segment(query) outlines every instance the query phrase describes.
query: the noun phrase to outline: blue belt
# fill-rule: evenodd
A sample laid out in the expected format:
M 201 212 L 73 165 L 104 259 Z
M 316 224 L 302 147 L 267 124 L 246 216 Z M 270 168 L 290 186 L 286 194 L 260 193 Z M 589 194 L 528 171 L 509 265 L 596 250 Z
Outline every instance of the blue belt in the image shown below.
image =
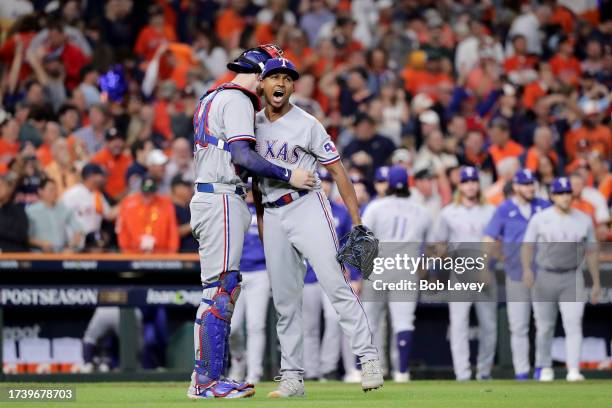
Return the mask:
M 265 203 L 263 204 L 265 208 L 278 208 L 286 205 L 300 198 L 309 193 L 309 190 L 301 190 L 297 192 L 297 196 L 295 196 L 295 192 L 285 194 L 275 201 L 270 203 Z
M 213 183 L 198 183 L 197 182 L 196 187 L 197 192 L 208 193 L 213 193 L 215 192 Z M 246 193 L 245 189 L 244 188 L 240 186 L 236 186 L 235 189 L 235 193 L 238 195 L 245 195 Z

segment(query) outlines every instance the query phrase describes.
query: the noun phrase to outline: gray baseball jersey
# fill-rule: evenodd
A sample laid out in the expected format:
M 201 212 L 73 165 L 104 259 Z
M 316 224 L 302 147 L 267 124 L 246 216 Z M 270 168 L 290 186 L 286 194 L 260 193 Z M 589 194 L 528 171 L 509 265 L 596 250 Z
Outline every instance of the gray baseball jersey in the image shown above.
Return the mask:
M 477 366 L 477 379 L 490 377 L 495 354 L 497 335 L 497 323 L 495 295 L 496 289 L 493 279 L 490 285 L 490 302 L 482 298 L 478 302 L 449 302 L 450 334 L 451 351 L 455 375 L 458 380 L 468 380 L 471 376 L 469 337 L 469 317 L 472 303 L 475 307 L 479 326 Z M 457 204 L 450 204 L 442 210 L 435 234 L 436 241 L 452 243 L 481 242 L 484 235 L 484 230 L 494 213 L 494 207 L 490 205 L 480 205 L 469 207 Z
M 335 146 L 325 129 L 317 119 L 293 104 L 291 109 L 280 118 L 271 123 L 267 118 L 263 110 L 257 113 L 255 122 L 256 148 L 259 154 L 267 160 L 275 164 L 292 170 L 298 168 L 316 173 L 318 163 L 328 165 L 340 159 Z M 289 183 L 271 179 L 263 179 L 260 184 L 264 203 L 275 201 L 285 194 L 297 191 Z M 320 181 L 317 177 L 314 191 L 320 191 Z
M 208 132 L 213 136 L 226 142 L 241 140 L 255 141 L 253 124 L 255 114 L 252 102 L 242 91 L 234 89 L 227 89 L 217 93 L 211 93 L 207 98 L 213 98 L 208 111 Z M 196 183 L 207 183 L 244 184 L 237 174 L 229 152 L 209 145 L 205 146 L 196 142 L 194 149 L 194 158 Z M 199 121 L 203 120 L 206 112 L 206 97 L 196 113 Z
M 432 227 L 432 218 L 428 210 L 422 206 L 414 203 L 408 198 L 402 198 L 394 196 L 387 196 L 371 202 L 365 209 L 362 219 L 363 223 L 371 229 L 379 240 L 383 242 L 408 242 L 419 243 L 426 242 L 431 239 Z
M 535 257 L 537 269 L 556 270 L 575 270 L 580 265 L 586 246 L 596 244 L 597 242 L 592 221 L 586 214 L 573 208 L 569 213 L 563 214 L 553 206 L 546 209 L 533 216 L 529 222 L 523 241 L 527 243 L 536 243 L 541 250 L 537 250 Z
M 524 237 L 524 243 L 536 243 L 535 257 L 537 272 L 536 280 L 532 292 L 534 315 L 536 330 L 536 367 L 552 367 L 551 349 L 558 311 L 560 311 L 566 335 L 565 343 L 568 369 L 579 369 L 582 338 L 582 319 L 585 305 L 581 297 L 584 286 L 582 273 L 576 273 L 583 260 L 585 249 L 597 245 L 592 220 L 583 212 L 573 209 L 566 214 L 562 213 L 553 206 L 542 211 L 531 218 Z
M 281 348 L 281 374 L 289 376 L 304 376 L 304 335 L 302 314 L 304 279 L 306 268 L 302 258 L 307 259 L 316 273 L 319 283 L 339 317 L 340 325 L 351 342 L 353 353 L 361 358 L 362 362 L 378 358 L 378 353 L 372 342 L 372 336 L 363 307 L 343 275 L 343 269 L 335 258 L 339 247 L 330 206 L 317 181 L 315 191 L 279 208 L 266 208 L 264 214 L 264 243 L 264 248 L 275 308 L 278 314 L 277 331 Z M 315 118 L 296 106 L 292 107 L 284 116 L 272 122 L 268 121 L 263 111 L 256 115 L 256 135 L 259 154 L 271 162 L 292 169 L 299 168 L 315 172 L 317 163 L 330 164 L 340 159 L 334 145 L 322 126 Z M 260 182 L 264 202 L 275 201 L 282 196 L 295 190 L 287 184 L 265 179 Z
M 490 220 L 496 208 L 488 204 L 469 207 L 457 204 L 451 204 L 442 209 L 434 236 L 436 241 L 452 243 L 473 242 L 482 242 L 484 229 Z

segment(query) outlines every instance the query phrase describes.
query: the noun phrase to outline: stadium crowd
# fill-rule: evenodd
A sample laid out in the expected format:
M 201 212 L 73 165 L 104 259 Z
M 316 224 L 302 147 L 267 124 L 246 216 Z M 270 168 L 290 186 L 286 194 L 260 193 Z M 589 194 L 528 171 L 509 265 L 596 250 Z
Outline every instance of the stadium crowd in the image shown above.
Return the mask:
M 193 188 L 192 151 L 192 114 L 198 98 L 208 89 L 233 78 L 225 64 L 243 50 L 264 43 L 277 43 L 302 72 L 292 101 L 317 117 L 325 126 L 341 152 L 363 206 L 385 189 L 378 168 L 395 163 L 410 169 L 413 196 L 435 213 L 451 201 L 463 165 L 479 168 L 485 200 L 497 206 L 509 192 L 512 178 L 519 168 L 528 168 L 537 175 L 539 196 L 547 199 L 554 176 L 570 175 L 576 207 L 592 216 L 599 241 L 612 240 L 610 213 L 612 198 L 610 108 L 612 77 L 612 22 L 608 2 L 583 1 L 419 0 L 252 0 L 150 1 L 4 0 L 0 5 L 0 100 L 0 251 L 63 251 L 196 252 L 197 245 L 189 229 L 189 202 Z

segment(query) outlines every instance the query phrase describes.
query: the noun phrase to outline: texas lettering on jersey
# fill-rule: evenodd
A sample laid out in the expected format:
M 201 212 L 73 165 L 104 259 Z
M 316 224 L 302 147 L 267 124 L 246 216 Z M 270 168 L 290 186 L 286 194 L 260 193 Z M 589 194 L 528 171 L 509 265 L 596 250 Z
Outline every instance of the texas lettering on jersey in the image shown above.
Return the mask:
M 299 148 L 297 145 L 290 148 L 287 142 L 281 142 L 277 140 L 264 140 L 264 146 L 261 145 L 258 140 L 256 147 L 258 153 L 266 159 L 276 159 L 291 164 L 297 163 L 300 157 L 298 152 Z

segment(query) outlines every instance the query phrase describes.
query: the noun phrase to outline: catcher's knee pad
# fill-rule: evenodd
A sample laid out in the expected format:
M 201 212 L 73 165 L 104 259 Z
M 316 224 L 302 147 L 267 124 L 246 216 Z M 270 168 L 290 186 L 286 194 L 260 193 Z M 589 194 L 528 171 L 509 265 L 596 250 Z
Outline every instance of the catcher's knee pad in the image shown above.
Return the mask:
M 222 274 L 217 282 L 211 285 L 219 287 L 212 299 L 205 300 L 210 306 L 202 315 L 199 321 L 200 356 L 196 363 L 196 371 L 212 380 L 218 379 L 224 374 L 227 363 L 229 350 L 228 341 L 230 330 L 230 323 L 236 301 L 240 291 L 240 274 L 236 271 L 231 271 Z

